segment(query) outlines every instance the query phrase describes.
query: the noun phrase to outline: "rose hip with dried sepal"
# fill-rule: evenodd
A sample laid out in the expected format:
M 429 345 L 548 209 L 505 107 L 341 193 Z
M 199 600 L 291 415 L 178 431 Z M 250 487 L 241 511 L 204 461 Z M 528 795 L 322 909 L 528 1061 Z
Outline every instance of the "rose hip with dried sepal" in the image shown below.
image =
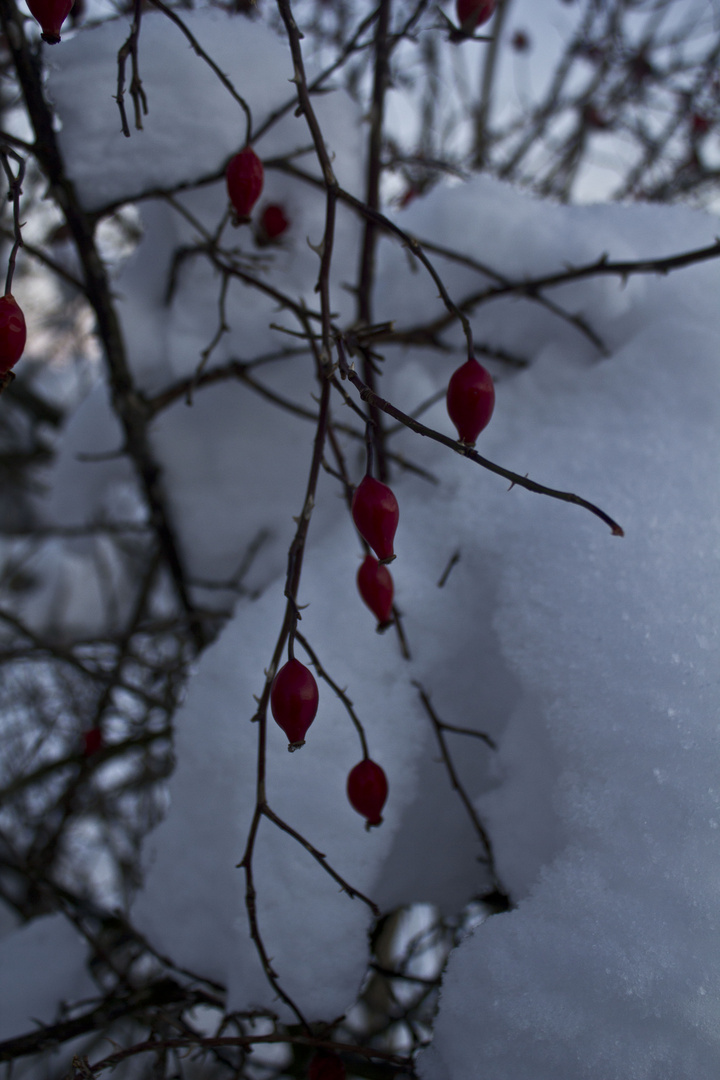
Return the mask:
M 469 34 L 476 28 L 489 20 L 494 13 L 496 6 L 496 0 L 456 0 L 456 13 L 458 22 L 464 33 Z
M 7 374 L 20 358 L 24 350 L 27 335 L 25 319 L 22 311 L 14 297 L 8 293 L 0 298 L 0 376 Z
M 226 181 L 229 198 L 238 218 L 244 220 L 248 218 L 262 191 L 264 179 L 264 172 L 262 163 L 251 147 L 246 147 L 232 158 L 228 164 L 226 171 Z
M 387 567 L 378 562 L 372 555 L 368 554 L 359 568 L 357 576 L 357 584 L 360 595 L 367 606 L 378 620 L 378 630 L 382 630 L 391 622 L 394 591 L 393 579 Z
M 447 411 L 458 432 L 458 437 L 460 441 L 471 446 L 475 444 L 478 435 L 488 424 L 493 412 L 495 401 L 495 394 L 492 378 L 486 370 L 473 356 L 456 370 L 450 379 L 447 392 Z
M 27 0 L 28 7 L 31 13 L 40 25 L 42 31 L 41 36 L 44 41 L 49 44 L 59 43 L 61 39 L 60 32 L 63 23 L 69 14 L 73 4 L 73 0 Z
M 388 793 L 388 782 L 383 770 L 377 763 L 366 757 L 350 771 L 347 781 L 347 793 L 350 804 L 356 811 L 367 819 L 366 824 L 367 829 L 380 825 L 382 821 L 381 811 L 386 801 Z
M 293 751 L 304 745 L 305 736 L 317 713 L 319 697 L 316 681 L 309 669 L 295 658 L 291 658 L 278 672 L 272 684 L 270 699 L 272 715 L 289 740 L 288 750 Z
M 399 519 L 399 508 L 395 495 L 389 487 L 366 474 L 353 495 L 351 508 L 353 520 L 360 534 L 374 551 L 382 564 L 390 562 L 395 558 L 393 543 Z

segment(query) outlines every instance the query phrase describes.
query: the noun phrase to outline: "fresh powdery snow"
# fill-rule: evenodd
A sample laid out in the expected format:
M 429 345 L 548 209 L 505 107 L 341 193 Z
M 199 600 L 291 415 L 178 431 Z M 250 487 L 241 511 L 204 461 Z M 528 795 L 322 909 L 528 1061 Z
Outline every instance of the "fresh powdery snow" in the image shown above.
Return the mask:
M 354 587 L 360 552 L 339 486 L 322 475 L 299 595 L 303 632 L 329 675 L 346 690 L 366 728 L 371 755 L 387 772 L 391 790 L 382 827 L 368 834 L 345 798 L 345 776 L 363 754 L 341 702 L 321 680 L 321 707 L 302 751 L 288 755 L 283 734 L 269 724 L 267 795 L 274 812 L 320 851 L 342 878 L 383 907 L 429 900 L 450 913 L 487 886 L 476 838 L 447 776 L 413 679 L 423 685 L 444 722 L 490 733 L 499 750 L 461 735 L 448 736 L 465 786 L 492 837 L 499 876 L 517 907 L 482 924 L 450 957 L 432 1043 L 418 1061 L 425 1080 L 710 1080 L 720 1069 L 720 817 L 719 740 L 720 466 L 720 263 L 710 261 L 667 276 L 593 277 L 547 294 L 588 321 L 608 346 L 604 358 L 579 329 L 526 298 L 511 297 L 475 309 L 476 341 L 529 362 L 526 370 L 495 364 L 497 410 L 477 449 L 504 467 L 595 501 L 626 529 L 622 539 L 584 509 L 523 490 L 427 440 L 403 432 L 392 447 L 436 474 L 438 485 L 397 469 L 392 482 L 401 506 L 393 575 L 413 660 L 402 660 L 393 630 L 379 637 Z M 233 1010 L 265 1005 L 289 1017 L 266 980 L 249 934 L 241 862 L 255 800 L 256 725 L 250 723 L 282 620 L 285 553 L 302 500 L 315 425 L 278 411 L 240 383 L 223 383 L 161 413 L 153 435 L 188 566 L 203 581 L 227 579 L 260 529 L 271 531 L 252 572 L 260 599 L 241 598 L 221 635 L 199 660 L 177 718 L 176 761 L 166 819 L 145 842 L 145 881 L 130 916 L 155 945 L 182 965 L 227 983 Z M 516 279 L 598 259 L 658 257 L 713 242 L 717 221 L 683 208 L 551 206 L 483 178 L 442 186 L 395 217 L 414 236 L 459 250 Z M 216 89 L 183 39 L 145 15 L 142 33 L 164 51 L 154 76 L 149 47 L 143 73 L 152 103 L 147 129 L 101 154 L 86 152 L 94 116 L 68 104 L 90 55 L 112 66 L 121 32 L 104 28 L 69 41 L 50 84 L 60 107 L 64 146 L 90 206 L 135 191 L 213 171 L 238 144 L 239 112 L 213 112 Z M 311 1018 L 329 1019 L 352 1006 L 365 969 L 371 910 L 346 894 L 299 842 L 263 820 L 254 859 L 259 927 L 281 985 Z M 192 371 L 217 326 L 217 281 L 198 259 L 185 267 L 172 304 L 161 303 L 174 249 L 193 233 L 166 205 L 143 205 L 144 238 L 116 286 L 135 373 L 149 393 Z M 107 396 L 97 389 L 71 419 L 46 505 L 90 517 L 129 481 L 115 463 L 78 461 L 78 452 L 102 449 Z M 397 243 L 382 241 L 375 314 L 405 328 L 443 314 L 435 286 Z M 317 259 L 305 239 L 321 239 L 323 198 L 268 171 L 268 184 L 285 184 L 304 221 L 269 258 L 275 286 L 313 305 Z M 388 349 L 382 393 L 407 412 L 443 386 L 463 357 L 460 332 L 446 335 L 453 351 Z M 226 312 L 230 327 L 210 365 L 271 351 L 288 340 L 268 324 L 292 319 L 250 289 L 232 287 Z M 313 411 L 314 375 L 306 357 L 256 369 L 264 384 Z M 348 214 L 340 223 L 332 301 L 340 323 L 354 312 L 346 290 L 357 262 L 357 225 Z M 322 99 L 327 139 L 341 154 L 360 142 L 350 103 L 339 94 Z M 226 55 L 223 17 L 186 16 L 242 92 L 241 65 Z M 212 134 L 175 102 L 172 123 L 160 113 L 163 84 L 195 81 L 197 118 L 213 114 Z M 488 280 L 469 266 L 436 259 L 455 299 L 480 291 Z M 27 948 L 45 997 L 31 1013 L 47 1020 L 68 987 L 39 968 L 36 945 Z M 219 182 L 186 199 L 202 221 L 217 220 L 227 198 Z M 287 77 L 285 48 L 254 27 L 251 52 Z M 0 942 L 0 1016 L 13 986 L 5 959 L 22 945 L 20 929 Z M 308 141 L 301 121 L 289 115 L 285 148 Z M 441 402 L 422 416 L 429 425 L 453 434 Z M 362 440 L 347 455 L 355 482 L 363 475 Z M 342 181 L 360 185 L 359 152 Z M 454 553 L 460 558 L 441 589 L 437 584 Z M 153 108 L 162 120 L 162 141 L 152 133 Z

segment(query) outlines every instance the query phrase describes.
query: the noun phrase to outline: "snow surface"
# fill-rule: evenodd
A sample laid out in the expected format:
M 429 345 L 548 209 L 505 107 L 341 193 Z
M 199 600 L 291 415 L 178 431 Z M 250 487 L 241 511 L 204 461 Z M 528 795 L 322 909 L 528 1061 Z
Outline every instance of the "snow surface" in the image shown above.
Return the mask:
M 466 788 L 489 826 L 501 878 L 519 906 L 484 923 L 450 958 L 432 1047 L 419 1060 L 427 1080 L 687 1080 L 714 1075 L 720 1062 L 720 970 L 717 765 L 720 387 L 717 308 L 720 268 L 712 261 L 666 278 L 593 279 L 554 290 L 551 298 L 589 320 L 611 349 L 605 360 L 579 330 L 527 300 L 507 299 L 479 308 L 472 321 L 477 340 L 531 362 L 523 372 L 497 365 L 497 408 L 478 450 L 509 468 L 598 502 L 627 529 L 622 541 L 586 511 L 524 491 L 431 443 L 402 433 L 393 448 L 434 471 L 438 486 L 399 470 L 392 481 L 402 509 L 393 573 L 413 660 L 401 661 L 393 632 L 378 637 L 353 583 L 361 552 L 336 483 L 322 476 L 301 587 L 302 629 L 335 682 L 347 688 L 391 785 L 384 825 L 369 835 L 344 798 L 345 777 L 362 753 L 339 700 L 321 683 L 321 708 L 302 751 L 290 755 L 276 726 L 269 731 L 268 800 L 275 811 L 319 849 L 341 875 L 384 907 L 429 899 L 452 912 L 486 885 L 476 840 L 450 785 L 412 679 L 423 682 L 442 720 L 492 734 L 500 750 L 456 734 L 451 744 Z M 141 929 L 181 964 L 228 983 L 230 1008 L 280 1007 L 261 970 L 248 932 L 241 861 L 254 801 L 256 727 L 250 723 L 282 619 L 284 558 L 311 453 L 312 424 L 279 413 L 240 384 L 222 384 L 162 413 L 153 434 L 186 559 L 196 577 L 225 579 L 262 526 L 273 532 L 254 573 L 261 599 L 241 599 L 220 638 L 200 659 L 177 719 L 177 760 L 168 815 L 146 844 L 146 881 L 131 913 Z M 462 250 L 517 278 L 595 259 L 659 256 L 712 242 L 717 222 L 683 209 L 549 206 L 484 179 L 437 189 L 396 218 L 412 234 Z M 264 820 L 258 838 L 255 868 L 260 929 L 281 984 L 311 1017 L 331 1018 L 351 1005 L 365 969 L 370 912 L 344 894 L 299 844 Z M 143 208 L 144 240 L 117 284 L 133 367 L 148 393 L 192 371 L 217 324 L 217 279 L 198 261 L 186 266 L 171 306 L 160 306 L 173 252 L 192 232 L 165 204 Z M 88 200 L 116 199 L 132 180 L 137 190 L 219 166 L 237 144 L 238 114 L 216 112 L 208 161 L 183 158 L 185 112 L 165 145 L 133 133 L 126 173 L 118 172 L 114 149 L 88 153 L 95 120 L 67 103 L 89 56 L 100 57 L 108 30 L 76 36 L 50 84 L 60 106 L 65 149 Z M 91 518 L 126 479 L 108 462 L 105 485 L 75 456 L 83 444 L 93 450 L 107 398 L 98 390 L 69 423 L 65 448 L 50 480 L 53 500 Z M 436 288 L 398 245 L 382 242 L 375 315 L 406 327 L 443 314 Z M 460 333 L 446 335 L 453 351 L 387 349 L 383 393 L 408 412 L 442 385 L 463 356 Z M 294 202 L 306 219 L 271 258 L 273 284 L 313 305 L 317 259 L 304 240 L 321 236 L 323 201 L 296 184 Z M 249 289 L 232 288 L 227 307 L 231 327 L 211 363 L 273 350 L 286 339 L 267 324 L 290 317 Z M 257 369 L 258 378 L 310 409 L 315 384 L 307 357 Z M 357 225 L 346 215 L 340 225 L 333 297 L 339 321 L 352 319 L 352 301 L 342 287 L 357 266 Z M 158 70 L 172 86 L 193 83 L 199 116 L 215 99 L 197 58 L 180 69 L 170 50 Z M 349 102 L 335 94 L 323 119 L 332 145 L 360 145 Z M 462 298 L 487 283 L 481 274 L 437 258 L 451 295 Z M 223 213 L 221 184 L 187 197 L 187 207 L 209 224 Z M 221 58 L 228 39 L 222 17 L 192 16 L 210 51 Z M 267 68 L 288 63 L 269 41 L 254 45 Z M 450 435 L 452 428 L 439 403 L 423 419 Z M 360 442 L 347 456 L 356 481 L 363 474 Z M 455 550 L 461 557 L 442 590 L 436 584 Z M 257 254 L 246 230 L 237 237 L 246 255 Z M 359 154 L 344 165 L 359 184 Z M 21 931 L 6 938 L 2 948 L 17 947 Z
M 142 131 L 135 130 L 132 101 L 126 89 L 125 103 L 131 130 L 130 139 L 122 134 L 120 114 L 116 100 L 118 80 L 117 53 L 129 36 L 130 20 L 117 18 L 63 43 L 62 55 L 49 57 L 49 93 L 63 122 L 59 140 L 80 198 L 92 210 L 149 192 L 219 174 L 228 159 L 248 142 L 246 113 L 180 30 L 161 14 L 143 15 L 139 48 L 139 68 L 149 112 L 142 119 Z M 287 45 L 261 22 L 234 18 L 223 11 L 184 11 L 181 19 L 246 103 L 252 116 L 251 139 L 275 111 L 293 102 L 292 63 Z M 334 124 L 330 150 L 337 156 L 339 181 L 347 186 L 355 172 L 354 152 L 355 124 L 349 124 L 343 95 L 317 98 L 317 112 Z M 311 143 L 305 124 L 294 116 L 292 108 L 253 145 L 262 158 L 297 151 Z M 311 153 L 299 159 L 316 176 L 319 170 Z M 126 84 L 130 84 L 130 65 L 128 61 Z
M 0 1041 L 26 1032 L 39 1022 L 50 1024 L 55 1020 L 61 1002 L 70 1002 L 94 995 L 98 992 L 85 967 L 87 946 L 75 927 L 62 914 L 41 917 L 21 927 L 0 941 Z

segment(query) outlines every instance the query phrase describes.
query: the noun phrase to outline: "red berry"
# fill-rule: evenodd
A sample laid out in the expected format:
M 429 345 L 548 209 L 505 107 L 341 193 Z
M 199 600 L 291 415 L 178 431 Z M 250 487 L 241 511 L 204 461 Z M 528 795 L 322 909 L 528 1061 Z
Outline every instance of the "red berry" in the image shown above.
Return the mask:
M 346 1080 L 346 1070 L 343 1061 L 337 1055 L 323 1052 L 319 1052 L 314 1055 L 309 1064 L 307 1074 L 308 1080 Z
M 583 121 L 589 127 L 598 130 L 605 130 L 611 126 L 610 122 L 606 116 L 594 105 L 589 103 L 584 108 L 582 113 Z
M 355 766 L 348 775 L 347 786 L 347 795 L 352 806 L 358 813 L 367 818 L 367 827 L 380 825 L 382 821 L 381 812 L 388 795 L 388 783 L 383 769 L 370 759 L 366 758 Z
M 271 241 L 283 234 L 287 229 L 289 225 L 289 221 L 286 216 L 283 207 L 277 204 L 270 204 L 265 207 L 261 216 L 260 224 L 262 233 L 264 239 Z
M 226 180 L 229 198 L 239 218 L 247 218 L 260 195 L 263 188 L 264 172 L 262 163 L 251 147 L 247 147 L 232 158 L 228 164 L 226 172 Z
M 692 134 L 696 136 L 701 136 L 707 134 L 711 126 L 711 122 L 709 118 L 704 115 L 696 113 L 691 116 L 691 126 Z
M 101 750 L 103 741 L 102 736 L 102 730 L 96 726 L 83 732 L 83 756 L 89 757 L 95 754 Z
M 306 732 L 314 720 L 317 711 L 319 696 L 316 681 L 310 670 L 293 657 L 278 672 L 272 684 L 270 699 L 271 709 L 274 718 L 289 739 L 289 749 L 294 750 L 304 744 Z
M 381 626 L 391 621 L 394 590 L 393 580 L 387 567 L 379 563 L 372 555 L 368 554 L 358 571 L 357 578 L 358 589 L 364 602 L 376 617 Z
M 496 0 L 456 0 L 456 11 L 458 22 L 464 32 L 470 33 L 477 27 L 488 21 L 494 13 L 496 6 Z
M 450 418 L 458 430 L 459 441 L 473 446 L 478 435 L 487 425 L 492 415 L 495 402 L 495 393 L 491 376 L 472 356 L 468 361 L 456 370 L 450 380 L 447 393 L 447 408 Z
M 0 298 L 0 375 L 7 374 L 20 358 L 23 352 L 26 341 L 26 325 L 23 313 L 17 302 L 11 294 L 7 294 Z
M 354 522 L 361 535 L 375 552 L 382 564 L 394 560 L 393 542 L 399 519 L 399 508 L 394 494 L 388 486 L 366 474 L 355 492 L 352 501 L 352 514 Z
M 60 30 L 73 5 L 73 0 L 27 0 L 29 10 L 41 26 L 42 32 L 41 37 L 47 44 L 55 44 L 61 41 Z

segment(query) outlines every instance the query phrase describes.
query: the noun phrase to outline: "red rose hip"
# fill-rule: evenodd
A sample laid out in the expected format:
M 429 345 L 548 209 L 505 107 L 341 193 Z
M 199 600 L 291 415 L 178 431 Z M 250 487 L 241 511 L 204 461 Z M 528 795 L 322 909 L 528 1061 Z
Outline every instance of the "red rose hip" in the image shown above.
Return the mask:
M 246 147 L 232 158 L 228 164 L 226 171 L 226 181 L 229 198 L 238 217 L 242 219 L 247 218 L 258 199 L 262 191 L 264 179 L 264 172 L 262 163 L 251 147 Z
M 379 625 L 378 629 L 382 628 L 392 620 L 392 609 L 394 593 L 394 586 L 392 577 L 387 567 L 379 563 L 372 555 L 368 554 L 359 569 L 357 576 L 357 584 L 360 595 L 367 606 L 378 620 Z
M 495 402 L 495 394 L 491 375 L 472 356 L 468 361 L 456 370 L 450 380 L 447 393 L 447 411 L 458 432 L 459 441 L 473 446 L 480 433 L 487 425 L 492 415 Z
M 470 33 L 477 27 L 488 21 L 494 13 L 496 6 L 496 0 L 456 0 L 456 12 L 459 25 L 465 33 Z
M 289 750 L 295 750 L 304 744 L 306 732 L 314 720 L 317 711 L 319 698 L 317 685 L 314 677 L 308 668 L 293 657 L 279 670 L 272 684 L 270 699 L 272 715 L 289 740 Z
M 369 758 L 366 758 L 355 766 L 348 775 L 347 786 L 347 793 L 350 804 L 356 811 L 367 819 L 367 827 L 378 826 L 382 821 L 381 812 L 388 796 L 388 783 L 383 769 Z
M 29 10 L 40 25 L 42 30 L 41 37 L 47 44 L 55 44 L 61 41 L 60 31 L 63 23 L 69 14 L 73 5 L 73 0 L 27 0 Z
M 289 225 L 289 221 L 282 206 L 275 204 L 268 204 L 263 211 L 260 220 L 260 226 L 262 237 L 267 241 L 271 241 L 276 239 L 286 231 Z
M 708 133 L 712 125 L 710 120 L 707 116 L 698 113 L 694 113 L 691 118 L 691 131 L 694 136 L 699 137 Z
M 388 563 L 394 559 L 393 542 L 399 519 L 399 507 L 395 496 L 389 487 L 366 474 L 356 490 L 352 502 L 352 515 L 354 523 L 361 535 L 375 552 L 381 563 Z
M 25 319 L 22 311 L 14 297 L 9 293 L 0 298 L 0 376 L 7 374 L 20 358 L 25 346 L 27 333 Z

